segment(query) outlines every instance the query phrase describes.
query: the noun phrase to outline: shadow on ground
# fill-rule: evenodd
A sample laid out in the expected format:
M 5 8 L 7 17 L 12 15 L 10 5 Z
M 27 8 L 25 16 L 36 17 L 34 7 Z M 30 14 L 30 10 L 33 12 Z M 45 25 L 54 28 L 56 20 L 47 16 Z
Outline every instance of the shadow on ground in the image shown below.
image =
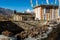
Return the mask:
M 0 33 L 1 35 L 2 31 L 8 30 L 9 31 L 13 33 L 14 33 L 14 35 L 23 31 L 25 30 L 23 29 L 17 25 L 10 21 L 0 21 Z

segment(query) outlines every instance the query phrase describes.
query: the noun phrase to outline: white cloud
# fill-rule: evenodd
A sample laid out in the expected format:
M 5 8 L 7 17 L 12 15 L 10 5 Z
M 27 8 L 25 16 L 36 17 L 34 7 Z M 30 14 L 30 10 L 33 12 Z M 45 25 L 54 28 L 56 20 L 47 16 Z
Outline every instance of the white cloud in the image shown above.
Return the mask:
M 26 12 L 31 13 L 31 10 L 29 9 L 27 9 Z
M 34 13 L 33 10 L 27 9 L 26 12 L 29 13 Z

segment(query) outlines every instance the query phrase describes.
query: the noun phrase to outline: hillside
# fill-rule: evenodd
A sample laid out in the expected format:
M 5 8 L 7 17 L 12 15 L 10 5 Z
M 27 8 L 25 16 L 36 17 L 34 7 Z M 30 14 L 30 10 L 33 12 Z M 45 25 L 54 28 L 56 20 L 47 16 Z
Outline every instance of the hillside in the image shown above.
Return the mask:
M 0 6 L 0 15 L 3 14 L 1 15 L 7 16 L 11 16 L 11 15 L 13 12 L 13 10 L 2 8 Z

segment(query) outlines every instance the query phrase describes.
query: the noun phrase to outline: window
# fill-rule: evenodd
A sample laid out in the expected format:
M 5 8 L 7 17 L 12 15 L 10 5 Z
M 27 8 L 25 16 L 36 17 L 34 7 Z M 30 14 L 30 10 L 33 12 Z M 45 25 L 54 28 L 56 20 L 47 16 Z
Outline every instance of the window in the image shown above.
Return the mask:
M 48 8 L 46 8 L 46 13 L 50 13 L 50 9 Z

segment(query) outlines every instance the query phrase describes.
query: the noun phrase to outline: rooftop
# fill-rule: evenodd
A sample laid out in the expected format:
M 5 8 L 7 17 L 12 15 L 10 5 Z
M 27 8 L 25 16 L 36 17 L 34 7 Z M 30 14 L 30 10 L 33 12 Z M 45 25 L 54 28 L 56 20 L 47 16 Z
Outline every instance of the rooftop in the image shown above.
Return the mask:
M 58 5 L 52 5 L 46 4 L 42 4 L 34 7 L 32 8 L 43 7 L 47 7 L 48 8 L 49 7 L 54 8 L 52 7 L 57 8 L 58 8 Z
M 35 13 L 23 13 L 22 13 L 19 12 L 14 14 L 18 15 L 33 15 Z

